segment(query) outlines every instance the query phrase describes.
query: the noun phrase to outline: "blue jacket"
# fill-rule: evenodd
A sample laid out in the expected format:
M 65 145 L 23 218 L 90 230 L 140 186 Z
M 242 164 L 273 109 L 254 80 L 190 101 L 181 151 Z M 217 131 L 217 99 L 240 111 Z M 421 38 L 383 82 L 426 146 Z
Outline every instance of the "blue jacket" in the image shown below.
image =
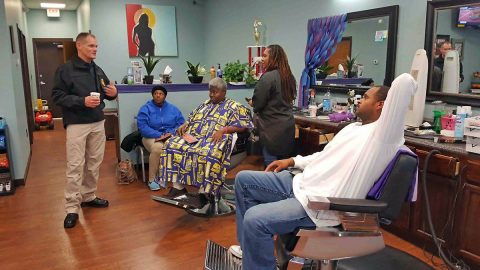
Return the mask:
M 176 106 L 165 101 L 161 107 L 157 105 L 151 100 L 141 107 L 137 116 L 137 126 L 140 131 L 141 135 L 146 138 L 158 138 L 167 133 L 175 134 L 176 129 L 185 122 L 184 118 L 179 110 Z

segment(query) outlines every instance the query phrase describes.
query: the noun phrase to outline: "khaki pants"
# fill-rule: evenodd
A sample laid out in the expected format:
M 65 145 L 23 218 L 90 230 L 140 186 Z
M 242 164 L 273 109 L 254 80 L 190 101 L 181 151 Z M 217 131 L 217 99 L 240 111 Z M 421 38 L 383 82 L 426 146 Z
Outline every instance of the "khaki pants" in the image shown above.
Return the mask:
M 99 176 L 99 169 L 104 157 L 105 139 L 104 120 L 98 122 L 87 124 L 76 124 L 68 125 L 66 131 L 66 143 L 67 165 L 66 174 L 67 178 L 65 190 L 65 197 L 66 201 L 65 208 L 67 213 L 79 213 L 80 203 L 90 201 L 96 198 L 95 193 Z
M 149 176 L 148 181 L 150 182 L 154 180 L 157 175 L 158 169 L 159 169 L 160 155 L 162 152 L 164 148 L 164 143 L 162 142 L 155 142 L 155 139 L 151 138 L 142 138 L 142 142 L 147 151 L 150 153 L 149 158 Z

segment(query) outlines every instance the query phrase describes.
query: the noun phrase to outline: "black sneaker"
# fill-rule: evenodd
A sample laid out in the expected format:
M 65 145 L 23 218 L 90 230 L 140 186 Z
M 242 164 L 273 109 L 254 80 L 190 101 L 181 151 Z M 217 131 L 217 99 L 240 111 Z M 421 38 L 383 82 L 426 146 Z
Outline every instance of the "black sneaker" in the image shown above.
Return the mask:
M 173 200 L 177 201 L 183 204 L 188 206 L 189 208 L 196 209 L 200 209 L 204 207 L 209 201 L 209 200 L 206 194 L 202 193 L 188 193 L 184 195 L 186 196 L 181 196 L 174 199 Z
M 173 199 L 180 196 L 187 194 L 189 192 L 186 189 L 186 188 L 181 189 L 181 190 L 171 187 L 168 193 L 167 194 L 162 196 L 163 197 L 169 199 Z
M 109 204 L 108 200 L 102 199 L 98 197 L 97 197 L 91 201 L 87 202 L 83 202 L 81 203 L 81 207 L 89 207 L 100 208 L 104 208 L 109 206 Z
M 68 213 L 65 218 L 64 223 L 64 228 L 73 228 L 75 226 L 79 216 L 77 213 Z

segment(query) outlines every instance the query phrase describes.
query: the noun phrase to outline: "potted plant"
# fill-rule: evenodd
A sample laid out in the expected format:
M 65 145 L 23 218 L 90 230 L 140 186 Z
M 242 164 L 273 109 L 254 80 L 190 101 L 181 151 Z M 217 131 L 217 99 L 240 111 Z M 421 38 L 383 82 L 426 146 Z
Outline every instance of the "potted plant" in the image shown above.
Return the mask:
M 196 65 L 194 65 L 188 61 L 186 61 L 188 68 L 187 72 L 189 81 L 192 83 L 201 83 L 203 79 L 203 75 L 207 74 L 206 73 L 206 70 L 204 66 L 200 66 L 200 62 Z
M 316 69 L 316 79 L 318 80 L 325 79 L 327 76 L 330 70 L 334 68 L 331 66 L 329 66 L 328 61 L 326 62 L 317 68 Z
M 345 63 L 347 70 L 347 76 L 348 78 L 352 78 L 356 76 L 356 72 L 354 71 L 354 67 L 356 64 L 356 62 L 357 56 L 350 58 L 348 55 Z
M 155 59 L 155 57 L 153 56 L 147 55 L 146 57 L 142 56 L 140 56 L 143 62 L 147 75 L 144 76 L 144 83 L 147 84 L 152 84 L 154 76 L 152 75 L 151 75 L 156 65 L 160 60 L 160 58 Z
M 249 74 L 248 65 L 245 63 L 241 64 L 239 60 L 238 60 L 234 62 L 227 63 L 223 72 L 223 77 L 227 83 L 236 84 L 243 83 Z

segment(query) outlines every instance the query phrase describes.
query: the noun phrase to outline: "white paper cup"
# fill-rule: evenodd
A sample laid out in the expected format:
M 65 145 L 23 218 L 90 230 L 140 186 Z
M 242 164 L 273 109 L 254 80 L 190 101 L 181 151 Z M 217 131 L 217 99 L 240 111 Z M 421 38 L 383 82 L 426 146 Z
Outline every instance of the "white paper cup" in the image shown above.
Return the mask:
M 311 117 L 316 117 L 317 110 L 317 106 L 309 106 L 308 108 L 310 118 Z
M 96 92 L 90 92 L 90 96 L 93 97 L 98 98 L 96 99 L 100 99 L 100 93 Z

